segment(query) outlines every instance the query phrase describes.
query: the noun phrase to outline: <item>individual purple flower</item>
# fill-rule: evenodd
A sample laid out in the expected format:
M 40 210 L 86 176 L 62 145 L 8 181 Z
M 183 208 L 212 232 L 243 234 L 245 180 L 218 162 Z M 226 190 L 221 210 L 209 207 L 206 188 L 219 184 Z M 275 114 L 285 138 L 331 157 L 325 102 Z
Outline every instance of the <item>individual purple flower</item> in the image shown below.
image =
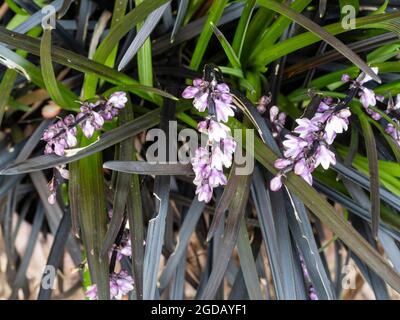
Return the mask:
M 310 134 L 319 130 L 319 128 L 317 124 L 312 121 L 314 120 L 310 120 L 306 118 L 302 118 L 300 119 L 296 119 L 296 123 L 299 125 L 294 129 L 294 132 L 298 133 L 300 138 L 305 138 Z
M 84 120 L 80 121 L 80 125 L 85 136 L 88 138 L 92 137 L 95 130 L 97 130 L 101 129 L 104 123 L 104 118 L 98 112 L 94 111 L 94 108 L 99 104 L 86 103 L 86 102 L 82 104 L 80 109 L 81 111 L 77 116 L 77 121 L 78 121 L 83 118 L 83 119 Z
M 278 191 L 282 186 L 282 176 L 283 175 L 279 174 L 272 179 L 271 178 L 270 185 L 270 189 L 273 191 Z
M 237 145 L 236 141 L 232 138 L 232 137 L 228 136 L 226 138 L 221 140 L 221 148 L 226 156 L 230 159 L 232 158 L 232 154 L 235 152 Z
M 211 162 L 210 164 L 212 168 L 215 168 L 222 171 L 223 167 L 229 168 L 231 166 L 232 162 L 232 155 L 228 153 L 223 152 L 219 146 L 217 146 L 213 148 L 213 149 L 211 157 Z
M 209 88 L 209 84 L 208 82 L 201 79 L 194 79 L 193 82 L 193 86 L 189 86 L 183 91 L 182 96 L 182 97 L 186 99 L 190 99 L 194 98 L 193 104 L 197 110 L 201 112 L 205 111 L 208 105 Z
M 207 203 L 210 202 L 211 198 L 212 198 L 213 190 L 211 186 L 207 183 L 203 183 L 203 184 L 198 185 L 196 189 L 196 195 L 198 195 L 198 199 L 199 201 L 203 201 Z
M 309 290 L 309 296 L 310 300 L 319 300 L 318 296 L 315 289 L 313 285 L 310 285 Z
M 200 147 L 195 151 L 195 155 L 191 160 L 191 161 L 193 169 L 195 172 L 200 169 L 201 170 L 207 165 L 209 164 L 210 160 L 210 155 L 209 151 L 206 148 Z
M 375 106 L 376 104 L 376 99 L 374 91 L 373 91 L 370 89 L 363 87 L 362 87 L 359 93 L 360 99 L 360 101 L 365 109 L 366 109 L 370 106 Z
M 297 161 L 294 167 L 294 172 L 295 174 L 300 176 L 310 185 L 312 185 L 313 179 L 311 174 L 315 167 L 312 163 L 308 161 L 304 158 L 301 158 L 301 159 Z
M 231 104 L 232 100 L 232 99 L 230 95 L 222 95 L 221 98 L 217 98 L 214 100 L 216 112 L 216 117 L 218 121 L 227 122 L 229 117 L 233 117 L 234 115 L 234 109 L 237 109 Z
M 210 119 L 199 122 L 197 129 L 200 132 L 208 134 L 209 140 L 212 142 L 220 142 L 222 138 L 223 139 L 227 138 L 227 137 L 230 133 L 230 128 L 225 125 L 222 123 Z
M 351 79 L 351 77 L 347 74 L 343 74 L 341 78 L 341 81 L 345 83 L 350 81 Z
M 219 186 L 222 185 L 226 185 L 227 183 L 227 179 L 223 172 L 219 170 L 215 169 L 211 169 L 208 179 L 210 187 L 214 188 Z
M 342 133 L 348 129 L 348 123 L 349 123 L 348 119 L 351 114 L 348 108 L 344 109 L 343 109 L 338 112 L 332 114 L 328 119 L 325 126 L 325 131 L 326 137 L 325 137 L 328 144 L 332 144 L 334 139 L 338 133 Z
M 325 112 L 326 111 L 331 109 L 332 99 L 326 98 L 320 102 L 320 103 L 318 107 L 316 116 L 319 115 L 323 115 Z M 325 120 L 321 119 L 322 122 Z
M 317 166 L 320 164 L 326 171 L 329 167 L 331 163 L 333 165 L 337 163 L 336 162 L 335 154 L 327 148 L 324 144 L 320 144 L 315 154 L 315 166 Z
M 127 97 L 126 93 L 122 91 L 118 91 L 111 94 L 107 101 L 107 104 L 111 104 L 114 108 L 120 109 L 124 108 L 128 100 Z
M 57 171 L 58 171 L 62 178 L 67 179 L 65 180 L 69 180 L 69 172 L 66 168 L 66 165 L 60 165 L 62 166 L 57 166 L 55 167 Z
M 131 257 L 132 253 L 131 242 L 129 232 L 128 230 L 125 230 L 123 237 L 120 243 L 117 247 L 110 250 L 110 259 L 112 256 L 112 254 L 115 250 L 116 254 L 116 260 L 119 261 L 125 256 L 127 257 Z
M 280 170 L 284 169 L 292 165 L 293 163 L 293 161 L 288 159 L 280 158 L 274 162 L 274 167 Z
M 381 119 L 380 114 L 374 111 L 369 107 L 376 105 L 377 101 L 381 101 L 383 97 L 381 96 L 377 96 L 374 91 L 370 89 L 365 87 L 364 84 L 372 80 L 372 77 L 363 72 L 357 77 L 357 79 L 352 81 L 349 77 L 349 81 L 352 82 L 352 88 L 358 89 L 358 94 L 360 98 L 360 101 L 366 111 L 373 119 L 377 120 Z M 371 69 L 377 74 L 379 70 L 376 66 Z
M 293 135 L 287 134 L 289 135 L 285 135 L 286 140 L 282 141 L 285 148 L 284 155 L 287 158 L 295 158 L 303 151 L 304 147 L 308 146 L 309 143 L 303 139 Z
M 122 242 L 120 245 L 120 246 L 119 250 L 118 250 L 120 254 L 127 257 L 131 257 L 132 256 L 132 252 L 131 241 L 132 240 L 128 239 L 127 240 Z
M 219 122 L 213 121 L 215 120 L 210 120 L 208 131 L 209 139 L 213 141 L 219 142 L 224 139 L 226 139 L 230 133 L 230 128 L 223 124 Z

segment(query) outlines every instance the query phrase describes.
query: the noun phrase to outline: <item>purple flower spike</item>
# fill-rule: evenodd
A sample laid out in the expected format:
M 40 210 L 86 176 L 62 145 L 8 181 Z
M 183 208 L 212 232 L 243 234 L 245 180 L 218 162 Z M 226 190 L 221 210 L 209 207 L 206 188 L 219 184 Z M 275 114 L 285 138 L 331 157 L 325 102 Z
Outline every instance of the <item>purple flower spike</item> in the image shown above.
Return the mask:
M 223 171 L 224 167 L 229 168 L 232 164 L 232 156 L 236 148 L 236 144 L 231 135 L 231 129 L 221 122 L 228 122 L 229 117 L 234 116 L 234 111 L 236 107 L 232 105 L 232 96 L 228 85 L 224 83 L 218 83 L 215 79 L 209 82 L 202 79 L 195 79 L 192 86 L 187 87 L 182 93 L 182 97 L 186 99 L 193 99 L 193 105 L 198 111 L 202 112 L 208 109 L 209 113 L 207 119 L 199 122 L 197 128 L 198 131 L 208 135 L 207 145 L 196 150 L 195 155 L 191 160 L 192 166 L 195 176 L 193 183 L 197 186 L 196 193 L 199 201 L 210 202 L 213 194 L 213 188 L 227 184 L 227 179 Z
M 333 99 L 325 99 L 321 102 L 315 115 L 310 119 L 304 118 L 295 120 L 298 125 L 294 130 L 294 134 L 289 134 L 285 135 L 286 140 L 282 142 L 284 149 L 284 158 L 278 159 L 274 163 L 275 168 L 280 170 L 276 177 L 270 181 L 271 190 L 280 190 L 282 182 L 281 178 L 284 173 L 293 170 L 295 174 L 301 176 L 308 184 L 312 185 L 313 181 L 312 173 L 320 164 L 324 169 L 328 169 L 330 165 L 336 163 L 335 155 L 328 148 L 333 142 L 337 134 L 346 131 L 349 123 L 348 119 L 351 115 L 349 108 L 340 108 L 336 109 L 336 106 L 331 106 Z M 276 120 L 277 111 L 273 110 L 271 114 L 271 121 Z
M 201 79 L 195 79 L 192 86 L 187 87 L 182 93 L 182 97 L 186 99 L 193 99 L 193 105 L 198 111 L 202 112 L 208 109 L 209 113 L 206 120 L 200 121 L 197 127 L 198 131 L 208 135 L 207 145 L 196 150 L 195 155 L 191 160 L 192 166 L 195 176 L 193 183 L 197 186 L 196 193 L 199 201 L 209 202 L 212 198 L 213 192 L 213 188 L 227 184 L 227 179 L 223 171 L 224 167 L 229 168 L 232 164 L 232 156 L 236 147 L 236 143 L 232 137 L 230 128 L 221 122 L 227 122 L 229 117 L 234 115 L 234 111 L 236 107 L 232 105 L 232 99 L 229 86 L 224 83 L 220 83 L 215 79 L 208 81 Z

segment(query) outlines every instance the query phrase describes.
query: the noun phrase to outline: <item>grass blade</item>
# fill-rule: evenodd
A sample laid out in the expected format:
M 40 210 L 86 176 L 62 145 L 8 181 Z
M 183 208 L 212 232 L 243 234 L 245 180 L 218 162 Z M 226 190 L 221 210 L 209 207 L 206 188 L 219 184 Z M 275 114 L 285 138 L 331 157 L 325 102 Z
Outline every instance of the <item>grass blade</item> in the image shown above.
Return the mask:
M 73 105 L 77 108 L 79 104 L 75 101 L 67 100 L 61 93 L 58 87 L 56 78 L 54 72 L 51 56 L 51 29 L 44 29 L 40 49 L 40 55 L 41 69 L 44 83 L 47 90 L 50 96 L 55 103 L 62 107 L 67 107 Z
M 237 246 L 240 262 L 240 266 L 242 270 L 243 276 L 247 289 L 248 295 L 251 300 L 262 300 L 262 296 L 261 292 L 260 287 L 257 269 L 254 260 L 248 234 L 246 224 L 243 216 L 240 225 Z
M 227 268 L 232 252 L 237 241 L 240 225 L 241 218 L 244 216 L 244 212 L 248 197 L 251 178 L 251 176 L 239 176 L 240 181 L 239 186 L 235 192 L 235 196 L 229 207 L 229 212 L 226 225 L 220 245 L 218 248 L 218 257 L 212 271 L 205 288 L 201 295 L 200 299 L 213 299 L 219 288 Z
M 210 22 L 211 27 L 215 35 L 221 44 L 229 61 L 232 65 L 235 68 L 241 70 L 241 65 L 240 61 L 235 52 L 225 37 L 222 33 L 214 24 L 214 23 Z
M 289 191 L 288 196 L 292 205 L 287 207 L 291 208 L 290 213 L 288 210 L 288 219 L 291 232 L 301 252 L 305 264 L 311 280 L 317 293 L 319 299 L 324 300 L 332 300 L 336 298 L 332 289 L 332 285 L 321 260 L 310 222 L 305 208 L 303 203 L 298 200 L 296 196 L 290 194 Z
M 360 114 L 359 117 L 361 126 L 365 139 L 366 148 L 368 160 L 370 179 L 370 196 L 371 206 L 372 228 L 372 233 L 374 238 L 377 238 L 380 216 L 380 193 L 378 165 L 378 160 L 376 144 L 373 131 L 366 117 L 364 114 Z
M 178 163 L 176 164 L 154 164 L 143 161 L 110 161 L 104 163 L 103 167 L 109 169 L 121 172 L 128 173 L 132 173 L 146 175 L 193 175 L 192 165 L 188 164 L 186 165 Z
M 381 83 L 380 77 L 357 55 L 355 53 L 339 40 L 333 36 L 324 29 L 309 19 L 290 8 L 273 0 L 258 0 L 258 3 L 263 6 L 267 7 L 289 18 L 302 26 L 315 34 L 328 43 L 352 62 L 357 66 L 363 71 L 370 76 L 379 83 Z
M 71 216 L 69 212 L 65 212 L 63 216 L 57 229 L 57 231 L 54 235 L 54 240 L 52 245 L 50 251 L 47 261 L 46 266 L 51 266 L 56 269 L 60 266 L 64 253 L 64 249 L 70 233 L 71 227 Z M 53 290 L 42 285 L 40 288 L 37 300 L 50 300 L 51 296 Z M 46 279 L 46 273 L 44 273 L 42 277 L 41 283 L 45 283 Z
M 174 42 L 176 36 L 179 31 L 188 8 L 189 2 L 189 0 L 181 0 L 180 2 L 179 0 L 179 5 L 177 14 L 170 40 L 172 42 L 170 43 Z
M 158 23 L 167 7 L 168 7 L 170 2 L 169 2 L 161 6 L 151 13 L 149 15 L 146 19 L 144 23 L 141 27 L 133 41 L 129 47 L 126 51 L 120 62 L 118 66 L 118 71 L 123 70 L 134 57 L 138 51 L 149 37 L 152 32 Z
M 175 272 L 186 251 L 189 241 L 189 239 L 195 229 L 196 226 L 204 209 L 205 205 L 204 202 L 198 201 L 196 196 L 193 200 L 189 208 L 180 230 L 178 237 L 177 245 L 174 251 L 170 256 L 166 265 L 162 273 L 159 281 L 161 290 L 167 287 L 168 284 Z
M 216 24 L 222 15 L 225 7 L 229 0 L 221 0 L 219 1 L 214 1 L 211 6 L 209 10 L 209 14 L 200 36 L 197 42 L 189 67 L 194 70 L 198 70 L 199 68 L 205 52 L 213 31 L 212 30 L 210 22 Z

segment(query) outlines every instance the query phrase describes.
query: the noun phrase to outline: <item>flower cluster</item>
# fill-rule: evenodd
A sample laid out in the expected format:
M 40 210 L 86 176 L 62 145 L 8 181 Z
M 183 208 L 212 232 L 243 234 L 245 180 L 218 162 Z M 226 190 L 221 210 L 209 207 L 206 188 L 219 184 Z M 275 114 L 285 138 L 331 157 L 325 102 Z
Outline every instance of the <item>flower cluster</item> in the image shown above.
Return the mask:
M 125 295 L 129 293 L 134 288 L 133 284 L 134 284 L 132 277 L 128 275 L 127 271 L 121 270 L 119 273 L 111 272 L 109 280 L 110 291 L 110 295 L 111 299 L 115 299 L 120 300 Z M 121 261 L 124 256 L 131 257 L 132 253 L 131 243 L 129 230 L 125 222 L 121 229 L 122 233 L 122 237 L 119 242 L 119 244 L 114 246 L 110 251 L 109 257 L 110 259 L 110 264 L 112 264 L 112 270 L 115 265 L 115 261 Z M 97 289 L 97 285 L 93 284 L 87 288 L 85 294 L 89 300 L 98 300 Z M 111 219 L 113 213 L 112 209 L 107 212 L 110 219 Z
M 75 117 L 71 114 L 53 124 L 47 129 L 44 132 L 42 139 L 47 143 L 45 147 L 45 154 L 55 154 L 63 157 L 65 149 L 75 147 L 77 143 L 77 130 L 76 126 L 80 125 L 85 136 L 89 138 L 93 135 L 94 131 L 102 128 L 105 120 L 111 120 L 118 115 L 118 111 L 124 107 L 127 101 L 127 97 L 125 92 L 115 92 L 110 96 L 108 100 L 100 100 L 94 103 L 83 102 L 80 109 L 81 112 Z
M 232 98 L 228 84 L 223 83 L 219 83 L 214 79 L 211 81 L 207 81 L 203 79 L 193 79 L 193 85 L 186 88 L 182 94 L 182 97 L 186 99 L 194 99 L 193 104 L 198 111 L 203 112 L 207 109 L 212 116 L 215 116 L 218 122 L 227 122 L 229 117 L 234 116 L 235 106 L 232 105 Z
M 276 176 L 271 180 L 270 185 L 271 190 L 276 191 L 282 187 L 282 177 L 288 172 L 293 170 L 295 174 L 301 176 L 305 181 L 311 185 L 313 181 L 312 173 L 320 164 L 324 169 L 328 169 L 330 165 L 336 163 L 335 154 L 328 149 L 333 142 L 337 134 L 348 130 L 348 119 L 351 115 L 350 111 L 347 107 L 338 109 L 331 99 L 324 99 L 320 104 L 315 115 L 311 119 L 303 118 L 296 120 L 297 125 L 292 133 L 285 135 L 286 140 L 283 141 L 284 151 L 284 158 L 277 159 L 274 164 L 275 168 L 280 170 Z M 273 114 L 277 114 L 276 110 Z
M 118 273 L 113 272 L 110 276 L 109 282 L 110 290 L 110 298 L 113 299 L 121 300 L 123 296 L 127 294 L 133 290 L 133 279 L 126 271 L 122 270 Z M 97 285 L 93 284 L 87 288 L 85 293 L 86 297 L 90 300 L 98 300 L 98 294 Z
M 93 136 L 95 130 L 101 129 L 105 120 L 111 120 L 118 115 L 119 110 L 123 108 L 127 102 L 127 97 L 125 92 L 115 92 L 106 100 L 102 99 L 94 103 L 84 102 L 81 104 L 80 111 L 76 116 L 69 114 L 48 127 L 43 133 L 42 140 L 46 142 L 44 153 L 48 155 L 53 154 L 60 156 L 64 156 L 66 149 L 72 148 L 77 145 L 77 126 L 80 126 L 84 135 L 89 138 Z M 57 176 L 57 171 L 63 179 L 68 179 L 68 171 L 65 166 L 56 167 L 54 175 L 49 184 L 50 195 L 48 199 L 49 203 L 54 204 L 56 200 L 56 193 L 59 182 Z
M 374 120 L 378 121 L 382 119 L 381 114 L 371 109 L 371 107 L 375 107 L 379 102 L 383 103 L 385 99 L 383 96 L 377 95 L 375 93 L 372 89 L 365 88 L 363 84 L 373 79 L 364 73 L 361 73 L 356 80 L 352 80 L 349 75 L 342 75 L 342 82 L 351 82 L 352 87 L 359 89 L 360 102 L 361 102 L 365 110 Z M 395 103 L 392 98 L 389 98 L 386 110 L 384 111 L 387 115 L 392 118 L 393 123 L 386 121 L 382 121 L 385 128 L 386 133 L 390 135 L 397 145 L 400 146 L 400 123 L 398 115 L 398 110 L 400 110 L 400 95 L 397 95 Z M 372 68 L 375 73 L 378 73 L 378 68 Z M 397 117 L 391 117 L 391 116 L 397 113 Z
M 197 110 L 202 112 L 208 109 L 208 117 L 197 125 L 200 132 L 209 135 L 206 147 L 200 147 L 195 151 L 195 155 L 191 160 L 195 175 L 194 184 L 197 186 L 196 191 L 199 201 L 204 201 L 207 203 L 211 200 L 214 188 L 227 183 L 227 179 L 223 171 L 223 167 L 227 168 L 231 167 L 233 154 L 236 148 L 236 143 L 232 137 L 230 128 L 221 122 L 227 122 L 229 117 L 234 116 L 235 106 L 232 105 L 232 98 L 228 85 L 224 83 L 219 83 L 214 79 L 207 81 L 203 79 L 195 79 L 192 86 L 187 87 L 183 92 L 182 96 L 187 99 L 194 99 L 193 104 Z

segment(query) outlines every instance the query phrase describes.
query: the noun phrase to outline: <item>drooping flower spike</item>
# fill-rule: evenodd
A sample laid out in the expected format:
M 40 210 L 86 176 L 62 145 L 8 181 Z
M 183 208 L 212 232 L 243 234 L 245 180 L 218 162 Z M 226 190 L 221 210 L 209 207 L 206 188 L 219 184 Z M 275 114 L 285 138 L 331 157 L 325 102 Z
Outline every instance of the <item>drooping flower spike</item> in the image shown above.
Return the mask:
M 283 184 L 282 179 L 288 171 L 292 171 L 297 175 L 301 176 L 308 184 L 312 185 L 313 181 L 312 172 L 320 165 L 325 169 L 329 168 L 331 164 L 336 164 L 335 154 L 328 148 L 333 142 L 337 134 L 342 133 L 348 129 L 348 119 L 351 114 L 347 107 L 339 108 L 334 104 L 332 99 L 323 99 L 320 104 L 315 115 L 311 119 L 303 118 L 295 120 L 297 124 L 292 133 L 284 135 L 286 139 L 282 142 L 284 149 L 284 157 L 276 160 L 274 165 L 279 171 L 277 175 L 270 181 L 270 188 L 273 192 L 279 190 Z M 272 123 L 279 111 L 274 109 L 270 119 Z
M 208 116 L 198 124 L 198 131 L 208 135 L 207 146 L 198 148 L 195 152 L 195 156 L 191 160 L 192 166 L 195 176 L 193 183 L 197 186 L 196 191 L 199 201 L 210 202 L 212 198 L 214 188 L 222 185 L 226 185 L 227 179 L 222 169 L 231 167 L 233 154 L 236 148 L 236 143 L 232 137 L 230 128 L 223 123 L 228 121 L 229 117 L 234 116 L 234 111 L 236 107 L 232 105 L 232 98 L 228 84 L 223 83 L 218 70 L 212 65 L 206 65 L 204 69 L 204 75 L 203 79 L 195 79 L 192 86 L 188 86 L 182 93 L 182 97 L 188 99 L 194 99 L 193 104 L 196 109 L 201 112 L 208 110 Z

